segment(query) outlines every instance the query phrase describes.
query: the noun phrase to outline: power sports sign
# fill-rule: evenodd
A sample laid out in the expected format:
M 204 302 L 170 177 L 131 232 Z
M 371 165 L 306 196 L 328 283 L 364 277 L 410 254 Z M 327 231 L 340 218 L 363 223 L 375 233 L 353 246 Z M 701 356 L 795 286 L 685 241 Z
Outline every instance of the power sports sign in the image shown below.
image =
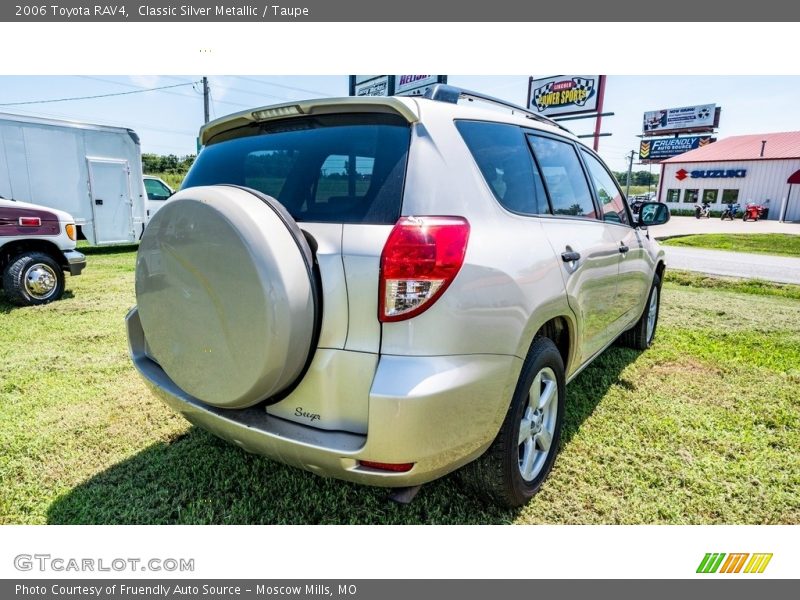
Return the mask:
M 530 78 L 528 100 L 529 108 L 545 116 L 549 116 L 596 112 L 599 98 L 601 75 L 582 75 L 578 76 L 564 75 L 537 79 Z
M 643 120 L 643 134 L 648 135 L 656 135 L 661 133 L 691 130 L 712 130 L 716 124 L 716 104 L 707 104 L 675 108 L 663 109 L 645 112 Z
M 672 138 L 649 140 L 641 140 L 639 155 L 640 160 L 663 160 L 698 148 L 706 145 L 712 142 L 711 136 L 687 136 L 689 137 Z

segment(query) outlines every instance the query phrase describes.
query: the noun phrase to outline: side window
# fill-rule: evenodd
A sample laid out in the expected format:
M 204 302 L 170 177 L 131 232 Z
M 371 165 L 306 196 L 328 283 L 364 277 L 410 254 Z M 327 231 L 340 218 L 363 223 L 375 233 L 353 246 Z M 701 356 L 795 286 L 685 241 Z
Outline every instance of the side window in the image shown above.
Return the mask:
M 546 195 L 539 172 L 535 167 L 523 133 L 519 127 L 505 124 L 473 121 L 457 121 L 456 125 L 483 176 L 499 203 L 508 210 L 517 213 L 534 215 L 549 213 Z
M 166 200 L 170 194 L 169 190 L 158 180 L 146 179 L 144 181 L 147 195 L 149 200 Z
M 602 164 L 592 155 L 582 150 L 589 172 L 594 184 L 597 193 L 598 203 L 601 208 L 604 221 L 630 225 L 624 198 L 615 181 Z
M 675 203 L 679 202 L 680 190 L 678 189 L 668 189 L 666 197 L 666 202 L 671 203 Z
M 570 143 L 549 138 L 530 135 L 529 139 L 541 169 L 543 177 L 549 191 L 553 214 L 597 218 L 595 209 L 590 190 L 574 146 Z

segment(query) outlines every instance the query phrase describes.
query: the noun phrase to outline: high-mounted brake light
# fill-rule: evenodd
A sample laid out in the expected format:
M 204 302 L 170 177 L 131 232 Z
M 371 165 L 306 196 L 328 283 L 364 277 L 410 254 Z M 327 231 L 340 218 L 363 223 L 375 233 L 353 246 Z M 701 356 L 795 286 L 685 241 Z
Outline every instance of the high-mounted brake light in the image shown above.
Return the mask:
M 19 226 L 26 227 L 40 227 L 42 222 L 40 217 L 19 217 Z
M 381 260 L 379 290 L 379 321 L 384 322 L 400 321 L 416 316 L 428 309 L 444 292 L 454 279 L 463 264 L 470 231 L 469 223 L 462 217 L 427 217 L 404 217 L 399 220 L 391 232 L 383 249 Z
M 288 106 L 283 106 L 255 111 L 251 114 L 257 121 L 266 120 L 299 115 L 303 113 L 300 107 L 296 105 L 290 105 Z

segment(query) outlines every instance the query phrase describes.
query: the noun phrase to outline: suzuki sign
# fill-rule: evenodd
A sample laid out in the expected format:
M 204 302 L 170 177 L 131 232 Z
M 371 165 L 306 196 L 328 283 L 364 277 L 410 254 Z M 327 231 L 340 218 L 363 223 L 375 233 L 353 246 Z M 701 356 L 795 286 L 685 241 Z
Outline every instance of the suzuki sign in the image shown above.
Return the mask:
M 680 169 L 675 174 L 676 179 L 682 181 L 687 178 L 700 179 L 708 178 L 712 179 L 721 178 L 742 178 L 746 177 L 747 169 L 712 169 L 688 171 L 684 169 Z

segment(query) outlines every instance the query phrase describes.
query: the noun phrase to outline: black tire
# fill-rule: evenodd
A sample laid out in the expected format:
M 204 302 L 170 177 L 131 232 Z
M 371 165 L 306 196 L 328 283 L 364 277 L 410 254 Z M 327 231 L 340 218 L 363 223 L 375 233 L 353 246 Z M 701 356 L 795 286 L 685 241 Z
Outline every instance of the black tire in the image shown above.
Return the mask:
M 509 507 L 518 507 L 524 505 L 538 492 L 551 470 L 559 448 L 565 400 L 565 377 L 562 357 L 555 345 L 549 338 L 542 337 L 535 340 L 529 351 L 522 368 L 519 380 L 503 424 L 496 438 L 484 455 L 461 470 L 462 479 L 480 495 L 487 500 Z M 555 403 L 555 407 L 546 410 L 555 410 L 554 423 L 549 420 L 553 429 L 546 456 L 538 455 L 545 450 L 535 450 L 537 462 L 540 466 L 530 481 L 523 478 L 520 453 L 523 444 L 519 440 L 523 418 L 529 408 L 530 392 L 536 377 L 541 373 L 548 373 L 547 378 L 553 375 L 557 387 L 550 403 Z M 536 447 L 536 435 L 530 441 Z
M 7 266 L 3 274 L 3 288 L 8 299 L 13 303 L 20 306 L 27 306 L 45 304 L 60 299 L 65 289 L 65 277 L 61 266 L 50 255 L 39 252 L 28 252 L 15 257 Z M 37 273 L 54 278 L 54 287 L 38 295 L 31 280 Z
M 651 346 L 656 334 L 657 327 L 660 310 L 661 288 L 661 281 L 658 275 L 655 275 L 641 316 L 634 326 L 622 334 L 619 339 L 620 345 L 639 350 L 646 350 Z M 655 320 L 652 327 L 652 331 L 648 331 L 649 311 L 654 292 L 656 295 Z

